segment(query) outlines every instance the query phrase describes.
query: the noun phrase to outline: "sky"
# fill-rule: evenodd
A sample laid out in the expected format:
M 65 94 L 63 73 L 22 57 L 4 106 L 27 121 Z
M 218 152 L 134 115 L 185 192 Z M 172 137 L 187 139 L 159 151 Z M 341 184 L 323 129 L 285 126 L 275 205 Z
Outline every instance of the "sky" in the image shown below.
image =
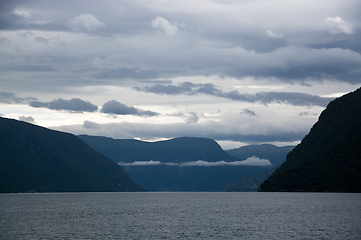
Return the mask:
M 105 136 L 120 139 L 138 139 L 146 141 L 155 141 L 185 136 L 213 138 L 225 149 L 235 148 L 250 144 L 272 143 L 278 146 L 297 145 L 309 131 L 329 102 L 336 98 L 361 87 L 361 1 L 357 0 L 292 0 L 200 0 L 194 1 L 146 0 L 60 1 L 40 0 L 8 1 L 0 0 L 0 116 L 28 122 L 52 129 L 78 134 Z

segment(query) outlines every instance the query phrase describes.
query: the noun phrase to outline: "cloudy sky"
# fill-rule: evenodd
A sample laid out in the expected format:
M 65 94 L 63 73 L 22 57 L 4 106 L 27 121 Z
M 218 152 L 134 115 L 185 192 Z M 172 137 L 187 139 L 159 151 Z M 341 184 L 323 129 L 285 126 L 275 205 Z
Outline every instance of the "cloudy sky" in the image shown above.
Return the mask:
M 0 116 L 31 122 L 41 126 L 77 134 L 101 135 L 116 138 L 133 138 L 151 141 L 186 136 L 214 138 L 225 150 L 251 143 L 273 143 L 280 146 L 297 144 L 309 131 L 329 102 L 335 98 L 361 87 L 361 0 L 321 0 L 317 1 L 299 0 L 196 0 L 171 1 L 167 0 L 123 0 L 51 1 L 47 0 L 17 1 L 0 1 Z

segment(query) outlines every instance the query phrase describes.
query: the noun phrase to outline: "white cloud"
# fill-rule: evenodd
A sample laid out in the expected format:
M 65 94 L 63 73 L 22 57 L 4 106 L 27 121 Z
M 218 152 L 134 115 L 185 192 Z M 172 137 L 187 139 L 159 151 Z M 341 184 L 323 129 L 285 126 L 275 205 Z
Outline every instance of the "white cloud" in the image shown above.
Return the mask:
M 33 117 L 29 116 L 28 117 L 24 116 L 19 116 L 19 120 L 22 121 L 28 122 L 31 123 L 35 123 L 35 119 Z
M 91 14 L 83 14 L 68 21 L 68 25 L 71 30 L 76 31 L 86 30 L 89 31 L 94 31 L 101 27 L 106 27 L 104 23 L 100 22 L 96 17 Z
M 31 17 L 31 13 L 30 12 L 25 10 L 16 9 L 15 8 L 14 13 L 22 17 L 27 18 Z
M 199 115 L 198 117 L 197 113 L 193 112 L 189 112 L 186 117 L 186 120 L 184 120 L 188 123 L 197 123 L 199 120 Z
M 155 161 L 151 160 L 149 161 L 136 161 L 132 163 L 126 163 L 120 162 L 117 164 L 124 166 L 144 166 L 155 165 L 159 165 L 162 163 L 159 161 Z
M 272 165 L 270 161 L 266 159 L 261 159 L 255 156 L 253 156 L 243 161 L 225 162 L 226 161 L 209 162 L 201 160 L 196 161 L 192 162 L 187 162 L 179 164 L 179 166 L 202 166 L 206 167 L 223 166 L 268 166 Z
M 275 33 L 269 30 L 266 30 L 267 37 L 274 39 L 284 38 L 284 35 L 283 34 Z
M 85 122 L 84 120 L 83 127 L 83 128 L 90 129 L 101 129 L 101 125 L 91 121 L 86 120 Z
M 268 166 L 272 165 L 270 161 L 267 159 L 261 159 L 255 156 L 252 156 L 245 160 L 240 162 L 241 164 L 239 165 L 256 166 Z
M 178 28 L 174 23 L 173 26 L 170 22 L 163 18 L 158 16 L 153 20 L 152 21 L 152 27 L 154 28 L 158 28 L 164 32 L 165 34 L 170 36 L 174 35 L 178 32 Z
M 345 33 L 350 35 L 354 33 L 353 30 L 353 25 L 350 23 L 346 22 L 342 19 L 340 17 L 336 16 L 337 17 L 327 17 L 325 21 L 328 26 L 329 24 L 330 29 L 330 33 L 333 34 Z
M 152 161 L 154 160 L 146 161 L 136 161 L 132 163 L 126 163 L 120 162 L 119 165 L 126 166 L 139 166 L 160 165 L 176 166 L 183 167 L 195 167 L 193 166 L 202 167 L 206 167 L 227 166 L 270 166 L 272 165 L 270 161 L 266 159 L 261 159 L 255 156 L 253 156 L 243 161 L 225 162 L 226 161 L 209 162 L 201 160 L 189 162 L 177 163 L 163 163 L 159 161 Z

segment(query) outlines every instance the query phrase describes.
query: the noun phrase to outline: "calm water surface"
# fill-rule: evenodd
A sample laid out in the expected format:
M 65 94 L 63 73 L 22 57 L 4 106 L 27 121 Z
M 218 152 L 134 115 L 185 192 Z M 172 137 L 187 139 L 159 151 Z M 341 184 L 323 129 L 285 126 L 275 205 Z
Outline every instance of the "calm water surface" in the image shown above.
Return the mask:
M 58 193 L 36 194 L 0 194 L 0 239 L 361 239 L 361 194 L 312 193 L 182 193 Z

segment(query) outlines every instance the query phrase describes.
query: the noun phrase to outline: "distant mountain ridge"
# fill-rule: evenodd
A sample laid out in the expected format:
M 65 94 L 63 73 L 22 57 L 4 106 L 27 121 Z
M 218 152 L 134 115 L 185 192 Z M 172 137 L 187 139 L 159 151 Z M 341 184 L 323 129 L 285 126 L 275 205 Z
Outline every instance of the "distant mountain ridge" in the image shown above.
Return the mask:
M 270 144 L 261 144 L 259 145 L 249 145 L 234 149 L 226 150 L 224 151 L 227 153 L 232 156 L 234 156 L 240 159 L 246 159 L 253 156 L 264 159 L 268 159 L 273 165 L 281 165 L 286 159 L 287 154 L 296 146 L 288 146 L 280 147 Z
M 318 121 L 312 128 L 299 145 L 298 145 L 288 154 L 287 159 L 260 187 L 258 191 L 319 191 L 342 192 L 361 192 L 361 88 L 334 100 L 327 107 L 321 114 Z
M 272 169 L 256 174 L 239 179 L 233 182 L 228 184 L 220 189 L 220 191 L 227 192 L 244 192 L 257 191 L 260 186 L 286 159 L 287 155 L 295 146 L 288 146 L 280 147 L 270 144 L 261 144 L 259 145 L 249 145 L 234 149 L 226 150 L 227 153 L 240 159 L 246 159 L 250 157 L 255 156 L 259 158 L 266 159 L 270 161 L 274 167 Z
M 129 163 L 137 161 L 159 161 L 165 163 L 178 163 L 202 160 L 210 162 L 222 161 L 230 162 L 240 160 L 235 157 L 229 155 L 219 146 L 217 142 L 211 139 L 205 138 L 181 137 L 163 141 L 152 142 L 148 142 L 131 139 L 116 139 L 105 137 L 82 135 L 77 136 L 94 149 L 107 156 L 114 161 L 117 162 Z
M 0 164 L 0 192 L 63 192 L 106 191 L 145 191 L 132 180 L 131 180 L 120 166 L 87 145 L 77 137 L 71 134 L 52 130 L 24 122 L 0 117 L 0 151 L 1 155 Z
M 234 152 L 241 151 L 244 158 L 242 159 L 230 155 L 219 146 L 217 142 L 211 139 L 203 138 L 184 137 L 176 138 L 164 141 L 152 142 L 147 142 L 130 139 L 115 139 L 104 137 L 80 135 L 79 138 L 101 153 L 107 156 L 115 162 L 121 163 L 127 174 L 140 185 L 150 191 L 218 191 L 224 186 L 242 178 L 265 171 L 276 166 L 285 160 L 285 156 L 291 147 L 285 148 L 281 148 L 271 145 L 244 147 L 234 150 Z M 267 154 L 267 149 L 272 149 L 270 155 L 273 162 L 272 166 L 222 165 L 212 166 L 211 163 L 228 162 L 239 162 L 253 156 L 268 159 Z M 245 191 L 256 191 L 257 188 L 269 175 L 257 176 L 257 186 L 252 188 L 249 188 Z M 200 160 L 204 161 L 208 164 L 195 164 L 192 166 L 182 166 L 181 163 L 190 162 L 194 163 Z M 135 162 L 144 162 L 136 166 Z

